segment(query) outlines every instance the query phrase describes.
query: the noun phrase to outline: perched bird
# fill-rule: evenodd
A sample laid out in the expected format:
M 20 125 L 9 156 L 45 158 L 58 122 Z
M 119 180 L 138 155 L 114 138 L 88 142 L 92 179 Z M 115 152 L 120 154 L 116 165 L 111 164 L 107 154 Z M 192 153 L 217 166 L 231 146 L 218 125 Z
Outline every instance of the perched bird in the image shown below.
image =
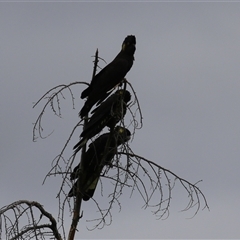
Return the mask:
M 97 74 L 92 80 L 88 88 L 87 88 L 82 92 L 81 97 L 82 99 L 87 97 L 87 100 L 84 105 L 79 114 L 81 118 L 88 114 L 93 105 L 99 101 L 103 101 L 108 95 L 108 92 L 121 82 L 124 78 L 127 73 L 131 68 L 133 64 L 134 58 L 134 54 L 136 49 L 135 44 L 136 46 L 136 40 L 135 36 L 131 35 L 126 37 L 122 45 L 122 49 L 112 62 L 110 63 Z
M 93 137 L 97 134 L 107 125 L 110 129 L 115 127 L 116 123 L 120 121 L 125 116 L 127 107 L 127 103 L 131 100 L 131 95 L 129 91 L 125 90 L 118 90 L 103 102 L 99 107 L 94 110 L 93 109 L 93 114 L 90 119 L 88 123 L 86 124 L 84 129 L 80 136 L 82 139 L 74 146 L 75 152 L 77 152 L 81 149 L 84 144 L 86 144 L 89 139 Z
M 113 158 L 117 151 L 118 146 L 127 142 L 130 138 L 131 134 L 129 130 L 123 127 L 118 126 L 114 128 L 113 132 L 105 133 L 98 137 L 95 141 L 90 144 L 88 149 L 82 159 L 80 165 L 76 166 L 70 176 L 71 180 L 78 178 L 74 185 L 68 194 L 68 197 L 76 196 L 78 192 L 82 194 L 82 199 L 85 201 L 89 200 L 93 195 L 103 168 L 106 165 L 110 165 Z M 79 184 L 81 190 L 76 189 Z

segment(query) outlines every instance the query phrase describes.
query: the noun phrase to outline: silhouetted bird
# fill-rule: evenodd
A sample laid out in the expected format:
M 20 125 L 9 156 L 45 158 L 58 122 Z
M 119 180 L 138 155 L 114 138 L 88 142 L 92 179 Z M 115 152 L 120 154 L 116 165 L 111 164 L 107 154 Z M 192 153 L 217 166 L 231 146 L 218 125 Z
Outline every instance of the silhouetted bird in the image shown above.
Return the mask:
M 122 49 L 112 62 L 110 63 L 97 74 L 92 80 L 88 88 L 83 91 L 81 95 L 81 99 L 88 97 L 84 105 L 79 114 L 81 118 L 88 114 L 93 105 L 99 101 L 103 101 L 108 95 L 108 92 L 121 82 L 124 78 L 127 73 L 131 68 L 133 64 L 134 58 L 134 54 L 136 49 L 135 44 L 136 46 L 136 40 L 135 36 L 131 35 L 126 37 L 122 45 Z
M 131 134 L 129 130 L 123 127 L 116 126 L 112 133 L 105 133 L 98 137 L 95 141 L 90 144 L 88 149 L 82 159 L 80 165 L 76 166 L 70 176 L 71 180 L 78 178 L 74 185 L 68 194 L 68 197 L 76 196 L 78 192 L 77 186 L 79 180 L 80 188 L 79 193 L 82 192 L 82 199 L 86 201 L 90 199 L 93 195 L 103 168 L 106 165 L 110 165 L 113 158 L 117 151 L 118 146 L 127 142 L 130 138 Z
M 83 131 L 80 136 L 82 138 L 79 143 L 78 143 L 74 146 L 75 152 L 77 152 L 81 149 L 84 144 L 86 144 L 89 139 L 93 137 L 97 134 L 107 125 L 110 129 L 115 127 L 116 123 L 118 123 L 125 116 L 127 107 L 127 103 L 131 100 L 131 95 L 129 91 L 125 90 L 118 90 L 113 94 L 106 100 L 97 108 L 92 112 L 94 112 L 89 121 L 85 126 L 84 130 Z

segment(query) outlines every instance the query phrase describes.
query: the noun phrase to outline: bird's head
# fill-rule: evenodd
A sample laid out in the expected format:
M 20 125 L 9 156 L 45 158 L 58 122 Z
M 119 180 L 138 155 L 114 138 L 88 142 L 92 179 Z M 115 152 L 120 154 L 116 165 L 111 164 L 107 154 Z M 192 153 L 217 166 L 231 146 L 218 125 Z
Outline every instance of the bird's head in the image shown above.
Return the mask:
M 127 53 L 128 54 L 133 55 L 135 53 L 136 47 L 136 37 L 134 35 L 130 35 L 126 37 L 122 45 L 122 51 Z
M 131 95 L 129 91 L 122 89 L 117 91 L 116 90 L 116 94 L 119 94 L 117 95 L 122 96 L 122 98 L 126 104 L 128 102 L 131 100 Z
M 116 138 L 117 137 L 119 144 L 121 144 L 130 140 L 131 136 L 131 132 L 127 129 L 123 127 L 119 126 L 116 126 L 114 130 L 115 134 Z

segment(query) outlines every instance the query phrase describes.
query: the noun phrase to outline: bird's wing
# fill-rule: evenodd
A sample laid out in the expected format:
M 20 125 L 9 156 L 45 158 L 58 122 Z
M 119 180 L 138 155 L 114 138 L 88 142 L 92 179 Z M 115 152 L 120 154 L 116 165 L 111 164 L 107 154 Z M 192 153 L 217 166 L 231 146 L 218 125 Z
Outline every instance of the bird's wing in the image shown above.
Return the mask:
M 94 112 L 94 113 L 90 119 L 81 135 L 81 137 L 84 137 L 90 129 L 90 132 L 96 125 L 97 124 L 101 124 L 101 121 L 105 120 L 106 118 L 110 117 L 111 111 L 113 104 L 117 101 L 118 97 L 115 93 L 114 95 L 112 95 L 104 102 L 98 107 L 92 111 Z

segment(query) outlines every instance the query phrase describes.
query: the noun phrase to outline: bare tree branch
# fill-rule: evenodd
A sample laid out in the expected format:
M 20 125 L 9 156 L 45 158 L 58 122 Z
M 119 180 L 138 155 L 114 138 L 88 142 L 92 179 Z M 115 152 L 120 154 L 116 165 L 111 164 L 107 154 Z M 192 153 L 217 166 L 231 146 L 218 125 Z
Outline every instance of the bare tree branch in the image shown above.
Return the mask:
M 31 239 L 33 238 L 38 239 L 42 239 L 47 236 L 51 236 L 58 240 L 63 240 L 58 230 L 56 221 L 50 213 L 46 211 L 40 203 L 34 201 L 20 200 L 0 209 L 0 217 L 1 221 L 0 230 L 1 234 L 4 228 L 5 230 L 5 237 L 7 240 L 22 239 Z M 51 223 L 42 223 L 44 217 Z M 22 221 L 26 225 L 21 226 Z M 13 212 L 13 216 L 11 216 L 11 211 Z M 49 231 L 44 230 L 49 228 Z M 1 224 L 4 223 L 4 226 Z
M 200 181 L 193 184 L 169 170 L 159 165 L 154 162 L 134 153 L 127 142 L 118 148 L 118 152 L 110 164 L 103 167 L 100 180 L 102 197 L 108 197 L 109 201 L 107 206 L 101 206 L 100 201 L 94 198 L 91 199 L 95 204 L 98 215 L 97 217 L 89 221 L 94 223 L 92 230 L 96 228 L 101 228 L 112 223 L 113 218 L 112 213 L 112 209 L 117 206 L 120 212 L 122 208 L 120 198 L 125 190 L 130 192 L 130 198 L 135 192 L 139 193 L 143 201 L 143 207 L 153 209 L 152 212 L 158 219 L 166 219 L 169 215 L 170 204 L 172 200 L 172 192 L 175 186 L 179 183 L 188 194 L 188 202 L 186 206 L 182 211 L 194 209 L 193 217 L 198 213 L 200 209 L 209 209 L 205 195 L 203 193 L 197 185 Z M 82 190 L 83 188 L 80 173 L 79 174 L 77 184 L 78 194 L 72 200 L 68 198 L 67 192 L 74 185 L 69 176 L 72 172 L 72 167 L 76 157 L 79 157 L 77 164 L 80 164 L 86 152 L 86 144 L 82 149 L 82 154 L 73 154 L 65 156 L 67 148 L 70 146 L 71 150 L 70 141 L 79 126 L 85 126 L 88 121 L 88 116 L 86 116 L 83 121 L 81 120 L 74 126 L 61 151 L 52 161 L 52 167 L 46 176 L 43 183 L 45 183 L 47 177 L 60 175 L 61 179 L 60 189 L 57 195 L 59 206 L 59 211 L 57 221 L 61 222 L 58 229 L 56 219 L 38 203 L 25 200 L 18 201 L 0 209 L 0 236 L 4 232 L 7 240 L 12 239 L 43 239 L 48 236 L 52 237 L 58 240 L 66 239 L 64 224 L 66 217 L 64 213 L 67 207 L 72 214 L 72 220 L 67 239 L 74 240 L 75 235 L 79 221 L 82 215 L 80 215 L 82 199 Z M 45 93 L 33 106 L 33 108 L 40 104 L 44 99 L 46 101 L 33 126 L 33 142 L 39 137 L 44 139 L 53 133 L 52 132 L 45 136 L 43 134 L 42 118 L 48 107 L 58 117 L 62 118 L 61 103 L 61 99 L 65 99 L 65 90 L 70 93 L 73 110 L 75 106 L 75 100 L 72 87 L 80 84 L 90 85 L 85 82 L 74 82 L 67 85 L 64 84 L 54 87 Z M 129 86 L 134 97 L 132 102 L 127 107 L 130 118 L 128 124 L 125 119 L 120 120 L 120 125 L 130 130 L 132 134 L 132 140 L 134 139 L 135 131 L 142 128 L 143 124 L 143 119 L 140 104 L 133 86 L 124 78 L 120 86 L 116 86 L 125 90 Z M 98 66 L 99 58 L 97 49 L 95 55 L 92 78 L 95 76 Z M 104 162 L 109 147 L 107 142 L 100 165 Z M 104 182 L 106 181 L 110 182 L 112 188 L 106 188 Z M 61 228 L 63 239 L 58 230 Z M 98 134 L 91 141 L 100 136 Z M 42 221 L 46 219 L 49 223 Z M 112 133 L 110 130 L 110 137 Z
M 54 87 L 45 93 L 33 106 L 34 109 L 43 99 L 47 99 L 47 101 L 44 106 L 37 119 L 33 127 L 33 141 L 37 141 L 36 140 L 38 137 L 36 135 L 38 132 L 39 137 L 43 139 L 47 137 L 52 134 L 52 132 L 47 135 L 47 136 L 43 136 L 42 118 L 44 113 L 49 105 L 56 116 L 61 117 L 61 112 L 59 96 L 60 94 L 64 100 L 65 98 L 62 92 L 66 89 L 68 89 L 71 96 L 73 107 L 74 109 L 74 99 L 75 99 L 71 89 L 71 86 L 81 84 L 89 85 L 88 83 L 84 82 L 74 82 L 67 85 L 64 84 Z M 57 108 L 54 107 L 54 100 L 56 100 L 57 106 Z
M 81 179 L 80 171 L 79 170 L 78 177 L 79 181 L 77 181 L 77 187 L 79 194 L 76 195 L 76 198 L 74 198 L 74 202 L 73 215 L 71 226 L 69 231 L 68 240 L 74 240 L 74 238 L 77 228 L 78 223 L 80 218 L 81 218 L 80 213 L 81 209 L 82 197 L 82 192 L 83 186 Z M 98 63 L 98 50 L 97 48 L 95 55 L 94 65 L 93 69 L 92 80 L 96 74 Z M 81 166 L 81 161 L 83 160 L 86 150 L 86 145 L 82 150 L 82 154 L 80 159 L 80 163 L 79 163 Z M 88 118 L 87 116 L 84 120 L 84 126 L 86 125 L 88 120 L 86 119 Z M 84 169 L 83 170 L 84 172 Z

